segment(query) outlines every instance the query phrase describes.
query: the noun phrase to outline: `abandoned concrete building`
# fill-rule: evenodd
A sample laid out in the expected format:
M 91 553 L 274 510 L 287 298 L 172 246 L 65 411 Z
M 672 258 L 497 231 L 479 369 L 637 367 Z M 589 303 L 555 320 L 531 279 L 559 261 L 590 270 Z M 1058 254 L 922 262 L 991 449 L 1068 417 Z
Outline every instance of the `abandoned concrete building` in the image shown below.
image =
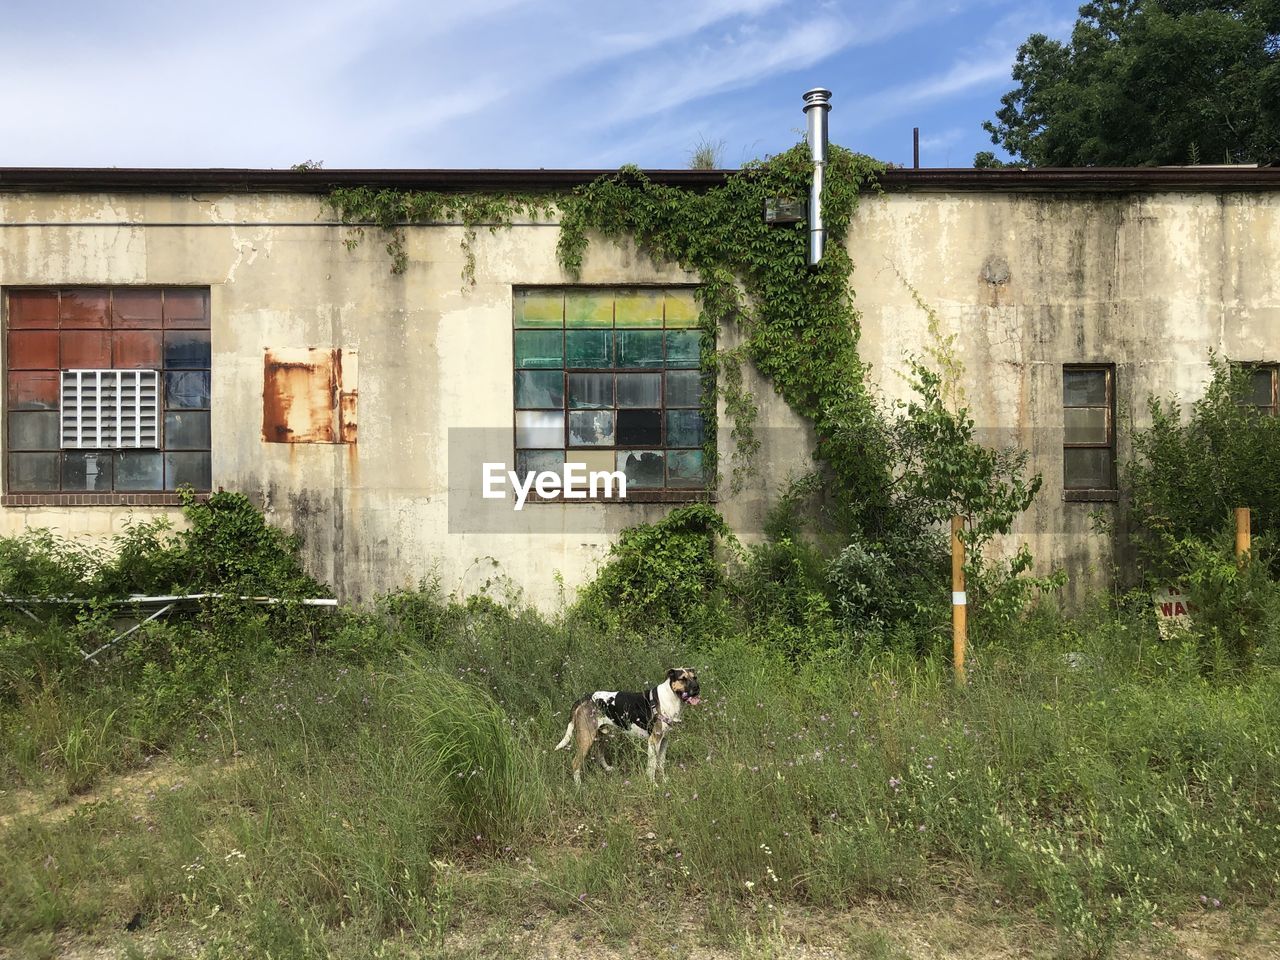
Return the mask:
M 310 569 L 347 599 L 365 598 L 439 573 L 446 588 L 472 592 L 497 572 L 545 607 L 589 578 L 621 528 L 659 517 L 673 502 L 713 496 L 733 528 L 750 537 L 779 488 L 807 467 L 813 437 L 765 381 L 747 376 L 760 405 L 757 474 L 742 493 L 704 488 L 694 277 L 618 244 L 593 242 L 577 280 L 557 265 L 555 223 L 524 222 L 474 238 L 474 283 L 461 282 L 463 226 L 441 224 L 406 228 L 407 269 L 396 275 L 374 237 L 352 250 L 323 198 L 333 186 L 364 184 L 431 190 L 559 191 L 594 178 L 590 171 L 302 171 L 3 169 L 0 173 L 0 281 L 6 377 L 0 534 L 42 525 L 70 535 L 110 536 L 132 516 L 178 512 L 177 487 L 245 492 L 274 522 L 303 536 Z M 1208 378 L 1211 353 L 1256 365 L 1257 404 L 1276 412 L 1280 332 L 1280 169 L 1200 168 L 1114 170 L 889 170 L 881 194 L 864 197 L 846 241 L 854 262 L 863 354 L 887 397 L 905 395 L 904 358 L 930 345 L 926 302 L 958 346 L 970 409 L 992 438 L 1026 449 L 1045 486 L 1008 541 L 1029 544 L 1042 567 L 1062 566 L 1077 584 L 1105 578 L 1115 554 L 1090 517 L 1117 508 L 1116 466 L 1151 393 L 1194 399 Z M 627 497 L 529 497 L 519 510 L 505 470 L 560 470 L 566 462 L 626 477 Z M 653 180 L 706 189 L 731 173 L 654 170 Z

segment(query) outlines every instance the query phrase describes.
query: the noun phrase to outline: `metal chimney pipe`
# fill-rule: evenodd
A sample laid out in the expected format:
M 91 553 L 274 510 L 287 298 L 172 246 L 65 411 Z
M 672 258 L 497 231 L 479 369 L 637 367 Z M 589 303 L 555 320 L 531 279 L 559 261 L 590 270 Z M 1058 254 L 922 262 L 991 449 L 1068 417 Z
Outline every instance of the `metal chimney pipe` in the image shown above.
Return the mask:
M 807 119 L 807 138 L 814 164 L 814 168 L 809 203 L 809 228 L 810 238 L 807 262 L 810 267 L 817 266 L 821 261 L 824 250 L 826 235 L 822 214 L 821 197 L 828 152 L 828 114 L 830 110 L 831 91 L 821 87 L 808 90 L 803 96 L 805 102 L 804 109 Z

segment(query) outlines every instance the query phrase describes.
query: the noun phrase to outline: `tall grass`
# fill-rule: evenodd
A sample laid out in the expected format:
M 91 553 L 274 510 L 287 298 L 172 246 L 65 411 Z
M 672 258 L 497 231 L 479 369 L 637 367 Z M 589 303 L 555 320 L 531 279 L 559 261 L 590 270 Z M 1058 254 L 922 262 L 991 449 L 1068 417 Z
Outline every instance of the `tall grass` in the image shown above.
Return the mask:
M 398 935 L 431 947 L 468 912 L 517 922 L 544 911 L 595 916 L 619 937 L 635 927 L 635 897 L 702 905 L 709 915 L 747 917 L 796 904 L 836 908 L 886 898 L 931 905 L 963 895 L 981 910 L 1035 912 L 1057 929 L 1066 955 L 1098 956 L 1157 921 L 1196 911 L 1270 904 L 1280 883 L 1280 674 L 1270 669 L 1207 680 L 1199 660 L 1160 640 L 1147 622 L 1106 611 L 1070 622 L 1048 614 L 976 647 L 970 686 L 955 691 L 945 662 L 880 649 L 796 664 L 736 632 L 689 651 L 671 633 L 643 639 L 490 604 L 445 608 L 426 595 L 345 628 L 349 639 L 402 653 L 363 663 L 329 657 L 295 662 L 257 681 L 229 685 L 197 709 L 177 787 L 83 806 L 68 819 L 21 815 L 8 826 L 0 853 L 0 931 L 9 938 L 120 921 L 139 911 L 154 922 L 204 922 L 216 911 L 225 948 L 249 940 L 278 955 L 311 956 L 355 936 Z M 665 785 L 646 784 L 642 749 L 623 739 L 606 744 L 618 771 L 588 770 L 582 790 L 572 788 L 564 754 L 552 754 L 573 699 L 589 689 L 646 686 L 676 662 L 700 669 L 705 699 L 674 730 Z M 75 767 L 127 740 L 129 725 L 108 718 L 102 701 L 83 711 L 46 688 L 8 710 L 5 723 L 41 727 L 45 741 L 94 744 Z M 6 756 L 8 767 L 28 782 L 71 774 L 76 749 L 41 753 L 47 772 Z

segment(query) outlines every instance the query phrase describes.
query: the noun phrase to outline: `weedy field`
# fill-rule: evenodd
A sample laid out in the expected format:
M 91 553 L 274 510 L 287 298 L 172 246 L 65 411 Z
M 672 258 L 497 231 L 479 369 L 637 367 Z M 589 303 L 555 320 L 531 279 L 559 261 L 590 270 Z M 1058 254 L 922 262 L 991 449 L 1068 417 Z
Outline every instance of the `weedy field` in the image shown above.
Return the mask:
M 449 602 L 427 589 L 390 598 L 371 612 L 339 612 L 319 650 L 302 622 L 270 622 L 259 612 L 150 627 L 99 668 L 77 666 L 70 648 L 85 624 L 6 629 L 0 848 L 0 950 L 18 957 L 710 956 L 717 957 L 1276 956 L 1275 902 L 1280 866 L 1280 673 L 1267 667 L 1210 679 L 1196 650 L 1160 639 L 1145 618 L 1104 607 L 1071 620 L 1040 612 L 976 648 L 968 688 L 954 690 L 945 660 L 875 646 L 797 661 L 742 635 L 641 635 L 570 614 L 548 618 L 514 604 Z M 674 663 L 698 668 L 705 698 L 674 730 L 665 784 L 646 783 L 642 748 L 621 739 L 607 745 L 618 770 L 588 769 L 582 790 L 572 788 L 566 752 L 554 753 L 571 701 L 589 689 L 652 685 Z

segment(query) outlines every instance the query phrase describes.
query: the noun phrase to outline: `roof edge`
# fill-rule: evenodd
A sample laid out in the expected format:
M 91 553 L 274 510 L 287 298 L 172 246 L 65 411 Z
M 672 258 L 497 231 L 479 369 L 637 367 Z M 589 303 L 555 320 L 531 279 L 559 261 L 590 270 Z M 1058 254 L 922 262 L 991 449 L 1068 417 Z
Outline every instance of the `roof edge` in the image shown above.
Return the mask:
M 291 170 L 218 168 L 116 168 L 0 167 L 0 192 L 197 192 L 325 194 L 336 188 L 358 186 L 444 192 L 554 192 L 568 190 L 618 171 L 614 170 L 539 170 L 381 169 Z M 990 169 L 950 168 L 889 168 L 878 179 L 887 191 L 1072 192 L 1259 191 L 1280 190 L 1280 167 L 1198 167 L 1072 168 L 1012 168 Z M 720 185 L 740 172 L 736 170 L 644 170 L 644 174 L 655 183 L 700 191 Z

